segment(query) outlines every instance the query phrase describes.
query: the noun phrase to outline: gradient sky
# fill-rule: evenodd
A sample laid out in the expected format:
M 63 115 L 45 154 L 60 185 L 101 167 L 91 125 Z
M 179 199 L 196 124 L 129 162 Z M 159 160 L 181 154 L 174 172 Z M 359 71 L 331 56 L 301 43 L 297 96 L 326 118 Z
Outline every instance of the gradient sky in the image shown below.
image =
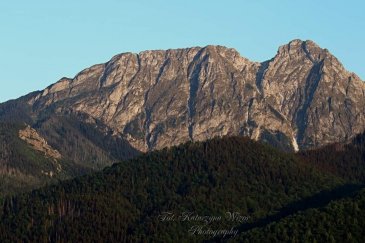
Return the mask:
M 365 81 L 364 59 L 365 55 L 365 1 L 343 1 L 315 0 L 301 1 L 285 0 L 209 1 L 183 0 L 179 1 L 155 0 L 105 0 L 101 1 L 87 0 L 64 0 L 60 1 L 40 0 L 5 0 L 0 2 L 0 102 L 15 98 L 33 91 L 42 89 L 63 77 L 72 77 L 85 68 L 91 65 L 108 61 L 114 55 L 123 52 L 138 52 L 149 49 L 166 49 L 217 44 L 235 48 L 244 56 L 254 61 L 264 61 L 274 56 L 279 46 L 293 39 L 311 39 L 337 56 L 347 69 L 356 73 Z

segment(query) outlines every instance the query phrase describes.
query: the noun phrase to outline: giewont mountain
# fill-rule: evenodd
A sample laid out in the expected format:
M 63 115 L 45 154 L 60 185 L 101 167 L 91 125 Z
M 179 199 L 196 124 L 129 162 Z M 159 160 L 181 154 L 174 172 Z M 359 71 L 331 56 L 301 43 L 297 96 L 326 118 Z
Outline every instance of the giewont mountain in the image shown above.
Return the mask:
M 355 75 L 346 71 L 336 58 L 310 41 L 295 40 L 280 48 L 274 59 L 261 63 L 255 63 L 243 58 L 234 50 L 219 46 L 163 51 L 148 51 L 137 54 L 126 53 L 117 56 L 107 63 L 94 66 L 81 72 L 73 79 L 64 78 L 46 89 L 0 105 L 0 237 L 5 241 L 47 239 L 53 241 L 74 241 L 80 239 L 80 232 L 87 232 L 86 239 L 108 239 L 112 241 L 180 241 L 186 238 L 191 225 L 160 222 L 160 212 L 203 212 L 209 215 L 221 215 L 228 211 L 241 213 L 250 217 L 248 222 L 218 221 L 219 227 L 234 227 L 244 234 L 230 240 L 239 242 L 288 241 L 292 239 L 312 242 L 347 241 L 363 239 L 365 193 L 363 184 L 365 180 L 365 132 L 350 140 L 364 129 L 364 83 Z M 102 168 L 120 160 L 125 160 L 100 172 L 13 197 L 2 198 L 3 194 L 29 189 Z M 264 140 L 283 149 L 304 149 L 296 154 L 285 153 L 242 137 L 208 139 L 223 135 L 246 135 L 258 140 Z M 126 160 L 146 151 L 182 143 L 189 140 L 208 140 L 151 152 L 131 160 Z M 203 233 L 190 241 L 208 240 Z M 335 143 L 318 149 L 308 150 L 329 143 Z M 285 231 L 288 225 L 296 230 Z
M 45 111 L 61 114 L 72 113 L 83 114 L 89 121 L 96 120 L 106 125 L 115 135 L 119 135 L 125 139 L 135 148 L 141 151 L 146 151 L 179 144 L 190 140 L 199 141 L 221 135 L 246 135 L 257 140 L 263 140 L 286 149 L 312 148 L 335 142 L 344 142 L 365 129 L 365 85 L 356 75 L 345 70 L 339 61 L 327 50 L 321 48 L 311 41 L 292 40 L 289 44 L 280 47 L 276 56 L 272 59 L 263 63 L 251 62 L 233 49 L 217 46 L 160 51 L 144 51 L 139 54 L 125 53 L 115 56 L 107 63 L 93 66 L 80 72 L 74 79 L 64 78 L 40 92 L 36 92 L 23 99 L 37 117 Z

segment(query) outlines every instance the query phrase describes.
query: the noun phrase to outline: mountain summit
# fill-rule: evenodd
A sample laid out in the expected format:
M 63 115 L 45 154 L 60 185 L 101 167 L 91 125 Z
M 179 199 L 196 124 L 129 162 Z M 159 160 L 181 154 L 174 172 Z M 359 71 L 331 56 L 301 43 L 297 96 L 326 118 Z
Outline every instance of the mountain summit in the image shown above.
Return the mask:
M 335 142 L 345 142 L 355 135 L 363 131 L 365 126 L 365 85 L 359 77 L 345 70 L 341 63 L 327 50 L 320 47 L 312 41 L 294 40 L 280 47 L 275 57 L 262 63 L 253 62 L 241 56 L 236 50 L 220 46 L 211 46 L 169 50 L 144 51 L 138 54 L 130 53 L 118 54 L 106 63 L 95 65 L 82 71 L 72 79 L 64 78 L 42 91 L 33 93 L 21 99 L 31 110 L 28 121 L 39 124 L 39 114 L 82 114 L 84 121 L 91 123 L 100 122 L 110 129 L 114 135 L 121 136 L 137 150 L 146 151 L 179 144 L 188 141 L 202 141 L 216 136 L 233 135 L 245 135 L 257 140 L 263 140 L 287 150 L 294 150 L 312 148 Z

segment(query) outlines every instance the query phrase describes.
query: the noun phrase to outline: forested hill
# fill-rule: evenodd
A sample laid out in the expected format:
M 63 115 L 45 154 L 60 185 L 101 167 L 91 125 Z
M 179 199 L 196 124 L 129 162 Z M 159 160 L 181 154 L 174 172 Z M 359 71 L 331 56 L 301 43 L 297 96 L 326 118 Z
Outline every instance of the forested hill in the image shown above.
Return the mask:
M 222 240 L 223 229 L 231 229 L 225 237 L 239 240 L 239 235 L 234 236 L 235 230 L 243 230 L 242 225 L 254 225 L 266 219 L 279 220 L 311 207 L 322 207 L 331 201 L 350 196 L 348 188 L 355 194 L 358 186 L 347 185 L 348 181 L 320 170 L 293 155 L 280 152 L 270 147 L 242 137 L 232 137 L 211 140 L 197 143 L 189 143 L 176 147 L 146 154 L 134 159 L 116 164 L 98 173 L 81 177 L 14 197 L 8 197 L 2 202 L 0 234 L 4 241 L 31 241 L 35 242 L 58 241 L 86 242 L 93 241 L 128 242 L 179 242 L 183 241 L 198 242 L 205 240 Z M 207 225 L 199 216 L 222 217 Z M 232 221 L 227 218 L 227 211 L 241 216 Z M 184 221 L 180 216 L 187 212 L 193 216 Z M 194 227 L 202 227 L 211 231 L 194 231 Z M 162 216 L 167 214 L 175 215 L 168 219 Z M 321 198 L 320 204 L 312 199 Z M 220 232 L 215 235 L 211 232 Z
M 259 243 L 270 242 L 341 242 L 364 242 L 365 212 L 365 189 L 361 189 L 352 195 L 339 200 L 334 200 L 324 207 L 314 208 L 310 208 L 304 211 L 300 211 L 294 214 L 277 221 L 274 221 L 262 227 L 258 227 L 242 233 L 236 238 L 231 241 L 235 241 L 251 243 L 255 242 Z
M 70 114 L 69 116 L 54 116 L 45 118 L 37 123 L 33 128 L 22 122 L 0 122 L 0 197 L 7 195 L 31 190 L 47 184 L 54 183 L 60 180 L 71 178 L 102 169 L 106 166 L 114 163 L 123 159 L 130 158 L 136 156 L 140 153 L 131 147 L 122 139 L 109 133 L 105 134 L 100 131 L 91 124 L 82 123 Z
M 23 191 L 29 191 L 34 188 L 46 185 L 48 183 L 54 183 L 61 179 L 69 178 L 86 172 L 86 169 L 62 158 L 56 159 L 48 156 L 43 152 L 36 150 L 19 137 L 19 131 L 25 128 L 25 124 L 3 123 L 0 122 L 0 198 L 5 195 Z M 51 175 L 50 171 L 58 172 Z
M 302 151 L 297 154 L 297 157 L 301 159 L 306 163 L 315 166 L 319 170 L 326 171 L 350 181 L 355 182 L 365 183 L 365 131 L 364 133 L 357 135 L 350 143 L 346 144 L 338 144 L 338 143 L 325 146 L 321 148 L 312 150 Z

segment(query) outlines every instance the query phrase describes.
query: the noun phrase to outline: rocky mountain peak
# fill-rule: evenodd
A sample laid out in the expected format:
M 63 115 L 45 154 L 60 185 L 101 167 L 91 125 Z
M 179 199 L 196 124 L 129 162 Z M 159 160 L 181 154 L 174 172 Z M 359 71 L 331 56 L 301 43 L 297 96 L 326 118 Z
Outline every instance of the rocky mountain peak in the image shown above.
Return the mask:
M 273 144 L 285 144 L 286 149 L 311 148 L 333 142 L 346 141 L 357 133 L 362 132 L 365 125 L 365 85 L 359 78 L 345 70 L 341 63 L 327 50 L 320 47 L 312 41 L 294 40 L 280 47 L 276 56 L 268 61 L 261 63 L 253 62 L 243 57 L 234 49 L 221 46 L 212 46 L 165 50 L 143 51 L 138 54 L 130 53 L 118 54 L 106 63 L 95 65 L 82 71 L 72 79 L 64 78 L 37 95 L 31 97 L 27 102 L 38 112 L 48 109 L 51 105 L 56 112 L 70 111 L 85 114 L 103 123 L 119 135 L 126 138 L 131 145 L 141 151 L 161 148 L 182 143 L 189 140 L 198 141 L 217 136 L 240 134 L 267 141 Z
M 320 47 L 314 42 L 310 40 L 303 41 L 299 39 L 295 39 L 295 40 L 289 42 L 289 43 L 279 47 L 276 58 L 280 58 L 280 59 L 284 58 L 293 59 L 300 59 L 305 58 L 311 61 L 311 62 L 318 63 L 329 55 L 330 55 L 327 49 L 323 49 Z

